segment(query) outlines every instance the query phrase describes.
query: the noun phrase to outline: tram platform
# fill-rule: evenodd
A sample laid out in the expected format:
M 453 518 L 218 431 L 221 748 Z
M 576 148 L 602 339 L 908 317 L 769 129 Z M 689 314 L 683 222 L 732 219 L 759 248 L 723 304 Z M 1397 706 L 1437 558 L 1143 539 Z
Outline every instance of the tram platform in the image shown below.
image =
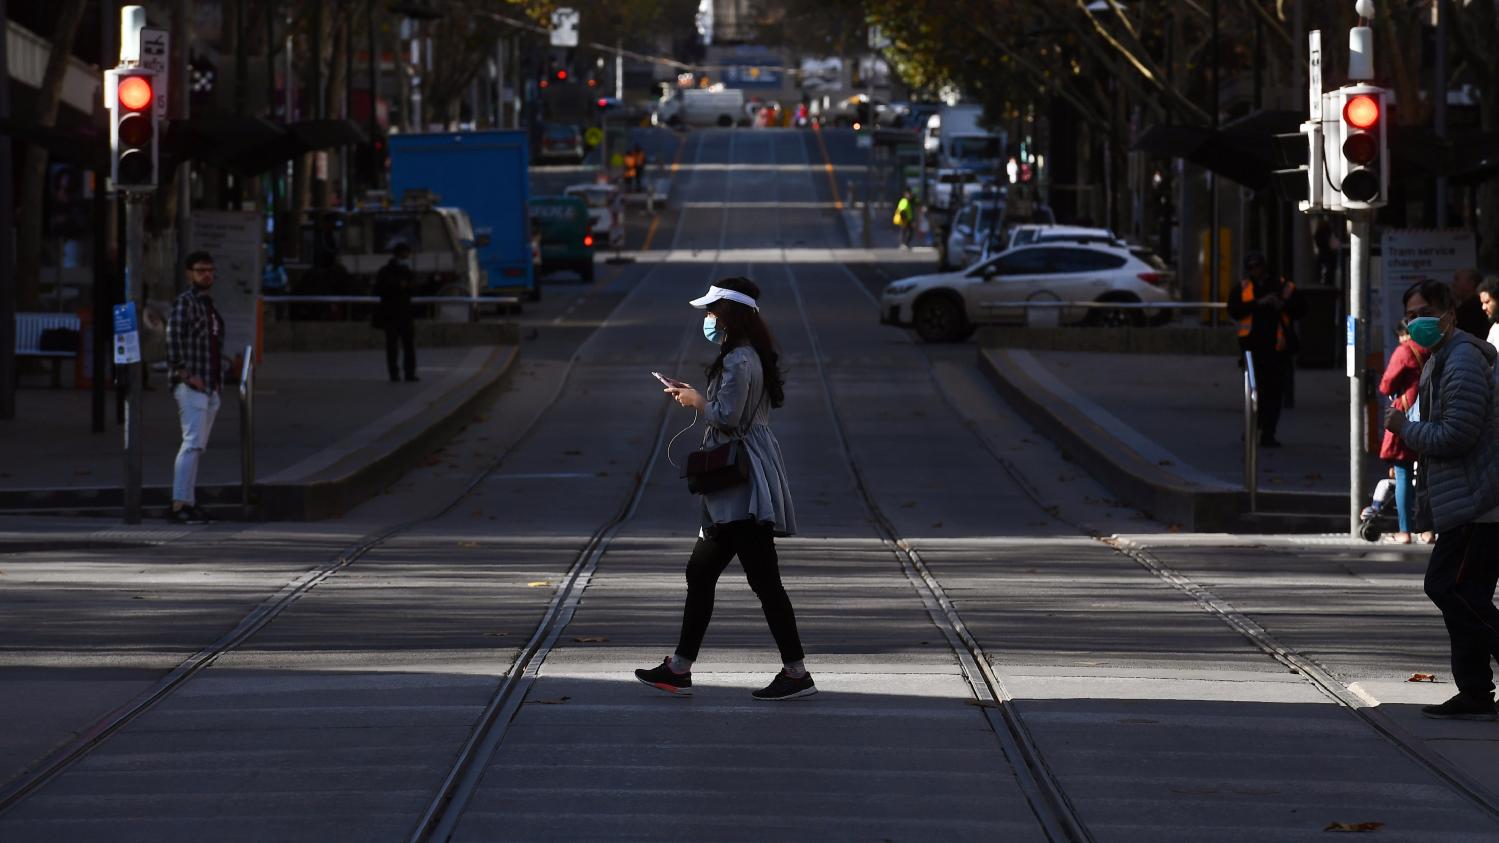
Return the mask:
M 517 344 L 419 349 L 419 382 L 389 382 L 381 350 L 267 353 L 256 376 L 253 440 L 259 517 L 302 520 L 329 518 L 345 511 L 424 459 L 438 441 L 472 419 L 483 399 L 498 392 L 517 357 Z M 0 512 L 11 514 L 118 515 L 122 510 L 123 424 L 117 420 L 114 394 L 108 396 L 105 431 L 90 432 L 91 394 L 85 390 L 27 388 L 18 395 L 17 419 L 0 423 Z M 241 516 L 241 400 L 236 385 L 225 384 L 220 408 L 199 473 L 199 500 L 222 517 Z M 164 375 L 153 373 L 143 403 L 143 501 L 148 516 L 159 515 L 169 503 L 175 454 L 181 440 L 176 408 Z

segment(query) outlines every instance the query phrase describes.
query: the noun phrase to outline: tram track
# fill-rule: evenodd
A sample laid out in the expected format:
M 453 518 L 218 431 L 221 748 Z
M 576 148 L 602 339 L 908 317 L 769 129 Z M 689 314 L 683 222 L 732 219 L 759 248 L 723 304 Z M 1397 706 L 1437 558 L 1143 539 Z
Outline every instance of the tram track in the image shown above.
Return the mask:
M 1105 535 L 1085 524 L 1062 516 L 1062 506 L 1047 499 L 1036 483 L 1015 462 L 999 452 L 985 437 L 974 433 L 974 438 L 1029 500 L 1053 520 L 1095 540 L 1144 569 L 1155 578 L 1193 601 L 1201 610 L 1235 631 L 1261 653 L 1285 666 L 1330 701 L 1359 720 L 1407 758 L 1444 783 L 1462 799 L 1494 820 L 1499 822 L 1499 793 L 1466 773 L 1379 709 L 1379 701 L 1364 691 L 1342 681 L 1317 660 L 1289 646 L 1219 594 L 1150 553 L 1148 546 L 1117 535 Z M 957 417 L 963 417 L 957 401 L 938 375 L 930 356 L 923 352 L 927 375 L 949 411 Z M 880 301 L 846 265 L 839 264 L 850 281 L 878 311 Z M 925 565 L 918 566 L 925 576 L 932 576 Z
M 963 677 L 991 728 L 1025 798 L 1043 832 L 1049 841 L 1089 841 L 1093 839 L 1041 752 L 1019 712 L 1010 704 L 1014 699 L 975 636 L 971 632 L 939 579 L 935 576 L 914 547 L 900 535 L 899 530 L 879 504 L 848 439 L 847 426 L 837 404 L 821 345 L 794 271 L 787 265 L 783 231 L 781 236 L 783 260 L 779 266 L 791 290 L 811 349 L 823 395 L 843 462 L 883 545 L 892 553 L 932 621 L 959 662 Z M 803 144 L 804 163 L 811 165 Z
M 553 393 L 524 425 L 516 439 L 472 477 L 450 499 L 426 515 L 382 527 L 365 534 L 328 561 L 302 573 L 255 606 L 222 636 L 193 653 L 140 693 L 79 730 L 76 737 L 40 759 L 0 789 L 0 818 L 83 760 L 113 736 L 161 704 L 218 659 L 238 649 L 318 587 L 397 536 L 447 516 L 503 467 L 509 457 L 521 449 L 539 429 L 540 421 L 564 398 L 583 352 L 582 345 L 570 357 Z M 572 585 L 590 555 L 601 555 L 600 539 L 619 519 L 618 515 L 592 535 L 569 570 L 571 576 L 555 591 L 531 640 L 535 641 L 573 592 Z M 665 263 L 657 262 L 650 267 L 616 306 L 616 310 L 645 287 Z M 632 509 L 655 458 L 649 456 L 639 472 L 626 507 Z M 679 368 L 693 332 L 685 329 L 678 341 L 676 358 Z M 668 422 L 670 406 L 663 403 L 656 426 L 660 432 Z M 523 664 L 524 648 L 505 675 L 507 681 Z M 688 210 L 679 211 L 677 226 L 678 237 Z M 727 218 L 720 227 L 720 253 L 727 230 Z M 600 329 L 610 324 L 612 313 L 600 323 Z
M 1365 724 L 1394 748 L 1448 786 L 1464 800 L 1499 822 L 1499 795 L 1467 774 L 1381 711 L 1377 701 L 1361 690 L 1348 686 L 1315 659 L 1283 643 L 1253 619 L 1234 608 L 1231 602 L 1154 556 L 1144 545 L 1113 535 L 1105 535 L 1083 523 L 1064 517 L 1058 502 L 1047 500 L 1037 484 L 1012 460 L 999 452 L 985 437 L 975 434 L 974 438 L 1030 501 L 1050 518 L 1093 539 L 1131 561 L 1162 582 L 1194 601 L 1202 611 L 1220 620 L 1265 655 L 1282 664 L 1333 703 Z M 938 376 L 929 355 L 922 353 L 927 362 L 927 375 L 951 412 L 961 417 L 957 402 Z M 878 301 L 850 269 L 843 267 L 851 283 L 870 299 L 877 313 Z
M 510 726 L 546 660 L 571 621 L 587 587 L 616 535 L 629 523 L 637 511 L 665 449 L 672 424 L 669 402 L 663 402 L 653 446 L 635 477 L 634 484 L 615 516 L 596 530 L 567 573 L 537 627 L 496 688 L 479 719 L 408 838 L 411 843 L 448 840 L 453 835 L 470 800 L 478 790 L 487 765 L 507 735 Z M 713 277 L 728 236 L 728 208 L 723 208 L 717 253 L 705 276 Z M 674 361 L 676 371 L 682 371 L 690 339 L 697 332 L 688 330 L 683 333 Z M 734 134 L 730 132 L 729 158 L 732 162 Z M 679 223 L 672 247 L 676 248 L 682 229 Z

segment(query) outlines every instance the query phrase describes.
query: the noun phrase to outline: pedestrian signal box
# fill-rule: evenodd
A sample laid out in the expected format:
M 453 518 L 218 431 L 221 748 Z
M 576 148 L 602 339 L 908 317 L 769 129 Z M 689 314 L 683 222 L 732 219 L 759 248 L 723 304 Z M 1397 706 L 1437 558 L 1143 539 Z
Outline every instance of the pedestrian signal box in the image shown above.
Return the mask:
M 158 122 L 154 111 L 157 97 L 155 71 L 145 68 L 114 68 L 105 73 L 105 101 L 110 114 L 111 178 L 116 189 L 135 191 L 153 190 L 158 184 Z

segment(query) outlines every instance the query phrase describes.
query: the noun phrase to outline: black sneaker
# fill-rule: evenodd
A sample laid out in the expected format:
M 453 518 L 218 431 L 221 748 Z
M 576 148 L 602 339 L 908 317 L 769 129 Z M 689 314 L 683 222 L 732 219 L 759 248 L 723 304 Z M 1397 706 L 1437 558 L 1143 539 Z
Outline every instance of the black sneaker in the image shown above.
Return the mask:
M 692 695 L 691 672 L 677 673 L 670 668 L 670 657 L 664 659 L 662 664 L 650 669 L 636 669 L 634 673 L 636 678 L 645 684 L 670 695 L 682 697 Z
M 196 507 L 184 507 L 180 509 L 169 509 L 166 519 L 169 523 L 184 525 L 194 525 L 208 523 L 202 516 L 198 515 L 196 511 Z
M 757 700 L 777 701 L 788 700 L 810 696 L 816 694 L 817 690 L 810 673 L 805 673 L 799 678 L 793 678 L 783 669 L 776 676 L 767 687 L 753 692 L 752 696 Z
M 1487 695 L 1482 696 L 1459 693 L 1440 705 L 1425 706 L 1421 710 L 1425 717 L 1436 719 L 1491 721 L 1499 719 L 1499 712 L 1493 699 Z
M 198 520 L 192 523 L 209 524 L 217 522 L 204 508 L 198 505 L 194 505 L 190 508 L 194 518 Z

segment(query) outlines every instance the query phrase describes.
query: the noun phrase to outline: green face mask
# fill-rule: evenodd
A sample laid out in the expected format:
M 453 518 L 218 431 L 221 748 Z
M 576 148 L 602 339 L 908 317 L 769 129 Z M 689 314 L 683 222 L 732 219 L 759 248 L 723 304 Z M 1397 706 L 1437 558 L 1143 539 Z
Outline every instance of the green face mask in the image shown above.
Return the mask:
M 1408 334 L 1413 341 L 1424 348 L 1430 349 L 1440 342 L 1443 336 L 1439 317 L 1426 316 L 1414 318 L 1408 322 L 1407 327 Z

